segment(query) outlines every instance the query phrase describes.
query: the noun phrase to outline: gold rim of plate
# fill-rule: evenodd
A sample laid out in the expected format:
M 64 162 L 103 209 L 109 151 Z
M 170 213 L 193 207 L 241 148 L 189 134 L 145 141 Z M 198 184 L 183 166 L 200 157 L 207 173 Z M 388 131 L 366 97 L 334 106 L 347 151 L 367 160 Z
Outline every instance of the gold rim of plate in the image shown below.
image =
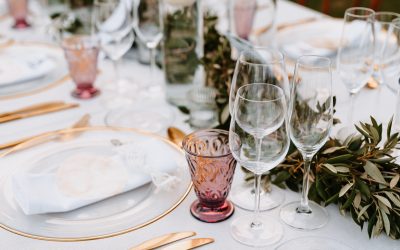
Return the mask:
M 64 83 L 68 80 L 70 79 L 70 78 L 69 74 L 67 74 L 62 77 L 58 79 L 53 82 L 46 85 L 42 87 L 37 88 L 27 92 L 8 95 L 9 96 L 0 96 L 0 100 L 8 100 L 15 99 L 40 93 L 60 85 Z M 32 45 L 37 46 L 41 46 L 46 48 L 55 49 L 60 49 L 59 47 L 53 44 L 43 42 L 25 41 L 12 41 L 4 47 L 0 47 L 0 49 L 5 49 L 12 46 L 16 45 L 21 46 L 30 46 Z
M 111 233 L 93 236 L 77 237 L 54 237 L 42 236 L 28 233 L 15 229 L 0 222 L 0 227 L 12 233 L 33 239 L 49 241 L 64 242 L 74 242 L 95 240 L 109 238 L 121 235 L 140 229 L 160 220 L 173 211 L 185 200 L 191 190 L 193 184 L 191 181 L 186 190 L 176 203 L 171 206 L 170 208 L 159 215 L 143 223 L 126 229 Z M 182 154 L 184 154 L 183 150 L 167 139 L 161 136 L 142 130 L 131 128 L 109 127 L 103 127 L 100 126 L 96 127 L 88 127 L 72 129 L 67 129 L 58 131 L 50 132 L 44 135 L 37 136 L 26 142 L 20 144 L 12 148 L 5 152 L 0 154 L 0 159 L 6 156 L 25 148 L 29 148 L 31 143 L 34 147 L 35 142 L 39 142 L 47 137 L 51 137 L 55 135 L 60 135 L 90 131 L 115 130 L 115 131 L 132 132 L 153 137 L 166 143 Z

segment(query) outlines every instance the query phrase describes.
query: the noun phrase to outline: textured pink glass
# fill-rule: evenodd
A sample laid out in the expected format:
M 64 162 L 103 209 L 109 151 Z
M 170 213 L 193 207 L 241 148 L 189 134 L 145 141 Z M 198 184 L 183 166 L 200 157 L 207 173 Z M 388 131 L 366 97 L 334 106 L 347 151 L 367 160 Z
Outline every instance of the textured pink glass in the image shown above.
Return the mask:
M 8 5 L 10 13 L 13 17 L 15 21 L 15 23 L 13 27 L 17 29 L 21 29 L 26 28 L 30 26 L 28 22 L 26 21 L 28 10 L 28 0 L 7 0 Z
M 228 141 L 228 132 L 223 130 L 209 129 L 195 132 L 185 137 L 182 144 L 186 154 L 186 158 L 190 168 L 191 176 L 194 187 L 198 200 L 193 202 L 190 209 L 193 216 L 199 220 L 212 223 L 222 221 L 230 217 L 234 211 L 234 207 L 232 203 L 226 199 L 229 193 L 233 178 L 236 162 L 230 151 Z
M 235 0 L 234 2 L 234 6 L 233 10 L 234 18 L 235 29 L 236 33 L 239 37 L 247 40 L 252 30 L 254 18 L 256 12 L 257 6 L 257 1 L 255 0 Z
M 99 90 L 94 87 L 94 83 L 96 79 L 97 71 L 97 61 L 99 50 L 99 46 L 97 41 L 95 38 L 88 36 L 74 36 L 63 39 L 62 46 L 68 63 L 70 75 L 76 85 L 76 89 L 72 93 L 73 96 L 82 99 L 89 99 L 99 94 Z

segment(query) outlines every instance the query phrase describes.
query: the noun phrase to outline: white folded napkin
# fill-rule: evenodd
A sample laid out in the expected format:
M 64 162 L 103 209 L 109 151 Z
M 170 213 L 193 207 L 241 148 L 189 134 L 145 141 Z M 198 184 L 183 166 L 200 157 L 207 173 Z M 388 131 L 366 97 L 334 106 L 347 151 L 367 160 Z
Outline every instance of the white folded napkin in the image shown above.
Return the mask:
M 46 55 L 41 53 L 28 53 L 30 54 L 13 53 L 5 53 L 0 55 L 0 86 L 5 85 L 24 82 L 34 80 L 42 77 L 48 73 L 55 68 L 55 64 L 53 60 Z
M 40 173 L 18 173 L 13 176 L 12 183 L 15 199 L 26 215 L 69 211 L 113 196 L 139 187 L 153 180 L 156 185 L 167 185 L 173 182 L 177 183 L 178 177 L 169 174 L 177 167 L 176 159 L 167 153 L 172 151 L 169 145 L 153 139 L 133 143 L 129 143 L 114 147 L 112 155 L 104 155 L 103 153 L 81 152 L 70 155 L 57 164 L 52 172 Z

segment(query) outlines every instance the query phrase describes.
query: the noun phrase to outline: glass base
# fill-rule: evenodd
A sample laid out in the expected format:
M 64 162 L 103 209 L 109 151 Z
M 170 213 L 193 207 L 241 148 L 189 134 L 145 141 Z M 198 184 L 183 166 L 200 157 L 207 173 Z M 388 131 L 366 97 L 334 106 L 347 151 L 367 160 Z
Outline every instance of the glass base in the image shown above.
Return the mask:
M 352 248 L 336 240 L 325 237 L 309 236 L 305 237 L 302 237 L 293 239 L 286 242 L 285 242 L 276 248 L 276 250 L 294 250 L 292 249 L 301 250 L 319 249 L 340 250 L 352 250 Z
M 329 215 L 325 208 L 320 206 L 314 202 L 309 201 L 309 206 L 312 212 L 303 212 L 299 211 L 300 202 L 293 202 L 286 205 L 281 208 L 280 214 L 281 220 L 285 222 L 288 225 L 298 229 L 307 230 L 312 230 L 316 229 L 321 228 L 327 224 L 329 217 Z
M 254 211 L 255 190 L 253 186 L 245 185 L 238 185 L 233 187 L 230 193 L 230 199 L 236 206 L 249 211 Z M 283 190 L 271 184 L 271 191 L 267 192 L 261 191 L 260 198 L 260 211 L 265 211 L 270 210 L 277 207 L 283 203 L 285 199 L 285 195 Z
M 100 94 L 100 90 L 96 89 L 95 87 L 91 86 L 92 87 L 78 88 L 77 88 L 71 93 L 73 97 L 80 99 L 90 99 L 94 97 L 99 95 Z
M 199 200 L 197 200 L 192 203 L 190 210 L 192 215 L 197 219 L 204 222 L 213 223 L 223 221 L 229 218 L 234 212 L 234 207 L 232 203 L 230 201 L 226 200 L 222 206 L 216 208 L 212 208 L 206 207 L 199 202 Z
M 30 26 L 30 24 L 24 19 L 19 19 L 21 20 L 16 20 L 14 25 L 13 26 L 14 29 L 22 29 L 29 28 Z
M 258 223 L 262 224 L 259 226 L 252 226 L 255 218 L 254 215 L 249 215 L 247 216 L 240 217 L 233 221 L 231 228 L 231 233 L 234 239 L 241 243 L 249 246 L 258 247 L 272 245 L 280 241 L 283 236 L 283 228 L 281 224 L 276 220 L 272 217 L 263 215 L 261 215 L 256 218 Z
M 122 107 L 113 109 L 106 114 L 105 120 L 105 124 L 108 126 L 135 128 L 155 133 L 165 132 L 167 127 L 168 126 L 173 123 L 174 118 L 174 114 L 169 108 L 163 107 L 149 107 L 145 109 L 135 108 L 125 108 L 123 105 Z

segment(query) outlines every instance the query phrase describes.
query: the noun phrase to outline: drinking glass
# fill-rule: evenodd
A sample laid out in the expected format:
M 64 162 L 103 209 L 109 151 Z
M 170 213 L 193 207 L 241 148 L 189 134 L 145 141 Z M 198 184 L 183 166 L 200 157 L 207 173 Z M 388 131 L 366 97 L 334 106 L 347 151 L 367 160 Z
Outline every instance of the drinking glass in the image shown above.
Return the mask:
M 371 9 L 359 7 L 354 7 L 346 10 L 344 17 L 344 22 L 341 39 L 337 60 L 337 69 L 341 78 L 350 94 L 350 107 L 348 119 L 348 125 L 352 126 L 353 113 L 354 107 L 354 97 L 367 82 L 373 72 L 374 58 L 374 48 L 375 43 L 373 27 L 374 19 L 374 11 Z
M 234 206 L 226 199 L 229 193 L 236 165 L 236 161 L 233 157 L 229 147 L 228 140 L 229 136 L 227 131 L 214 129 L 206 129 L 197 131 L 185 137 L 182 143 L 183 148 L 186 154 L 186 158 L 190 168 L 191 176 L 195 192 L 198 199 L 192 203 L 190 211 L 193 216 L 199 220 L 212 223 L 222 221 L 230 217 L 234 211 Z
M 282 220 L 287 224 L 295 228 L 309 230 L 320 228 L 326 224 L 328 220 L 328 213 L 324 208 L 315 203 L 308 200 L 310 166 L 314 155 L 325 143 L 328 138 L 332 126 L 333 114 L 333 107 L 332 84 L 331 62 L 329 58 L 316 56 L 302 56 L 297 61 L 294 74 L 290 105 L 290 114 L 289 127 L 291 140 L 301 153 L 304 160 L 304 172 L 301 201 L 290 203 L 281 208 L 280 215 Z
M 395 13 L 391 12 L 376 12 L 374 26 L 376 43 L 375 47 L 375 51 L 376 61 L 374 67 L 374 72 L 373 76 L 380 84 L 384 84 L 396 92 L 398 87 L 398 83 L 397 70 L 393 67 L 395 63 L 398 63 L 399 47 L 396 27 L 392 25 L 392 22 L 397 19 L 400 18 L 400 14 Z
M 261 175 L 275 167 L 285 159 L 290 143 L 287 126 L 287 103 L 284 93 L 282 89 L 274 85 L 262 83 L 254 83 L 240 87 L 237 93 L 232 115 L 229 134 L 229 142 L 230 148 L 235 159 L 244 167 L 255 174 L 255 184 L 256 190 L 254 198 L 254 213 L 251 215 L 240 217 L 233 221 L 231 228 L 233 237 L 238 241 L 244 244 L 252 246 L 262 246 L 274 244 L 280 240 L 283 234 L 283 227 L 278 221 L 271 217 L 260 214 L 259 206 L 260 204 L 260 189 Z
M 399 67 L 400 63 L 400 17 L 392 21 L 390 29 L 392 34 L 386 38 L 391 41 L 389 42 L 398 45 L 394 47 L 386 48 L 391 51 L 390 55 L 385 59 L 383 66 L 384 70 L 383 71 L 383 76 L 386 82 L 387 78 L 393 79 L 393 85 L 387 85 L 392 86 L 393 90 L 397 93 L 397 97 L 396 108 L 394 116 L 394 127 L 396 131 L 400 131 L 400 75 L 400 71 Z M 385 50 L 383 54 L 386 54 Z
M 97 73 L 97 62 L 99 50 L 99 45 L 98 41 L 95 37 L 82 35 L 75 35 L 63 39 L 62 44 L 63 49 L 68 63 L 70 75 L 72 79 L 76 85 L 76 89 L 72 92 L 72 96 L 82 99 L 89 99 L 99 94 L 100 92 L 93 84 L 95 81 Z
M 94 29 L 100 39 L 102 51 L 112 60 L 114 69 L 115 76 L 118 92 L 121 96 L 125 90 L 119 75 L 118 63 L 121 58 L 131 47 L 134 40 L 133 25 L 133 5 L 132 1 L 124 0 L 95 0 L 94 3 L 93 17 Z
M 136 14 L 137 20 L 135 24 L 134 29 L 136 33 L 139 40 L 149 49 L 150 53 L 150 83 L 148 83 L 148 87 L 153 87 L 155 83 L 154 80 L 154 76 L 156 65 L 156 49 L 158 45 L 161 41 L 163 36 L 162 31 L 162 22 L 160 6 L 159 0 L 139 0 L 139 4 L 136 9 L 138 13 Z
M 23 29 L 28 27 L 31 25 L 26 21 L 28 10 L 28 0 L 7 0 L 8 5 L 11 16 L 14 18 L 15 23 L 13 27 L 13 28 L 18 29 Z
M 237 61 L 235 70 L 231 85 L 229 105 L 230 113 L 233 116 L 235 99 L 237 91 L 241 86 L 254 83 L 268 83 L 276 85 L 283 89 L 287 102 L 289 99 L 289 82 L 285 67 L 283 54 L 276 50 L 261 47 L 242 51 Z M 243 185 L 234 185 L 230 197 L 236 206 L 249 210 L 255 209 L 252 205 L 252 200 L 254 200 L 255 193 L 255 189 L 256 188 L 241 184 Z M 271 209 L 276 207 L 283 203 L 285 196 L 284 192 L 279 188 L 271 184 L 269 192 L 262 190 L 261 193 L 262 198 L 260 204 L 260 210 L 263 211 Z

